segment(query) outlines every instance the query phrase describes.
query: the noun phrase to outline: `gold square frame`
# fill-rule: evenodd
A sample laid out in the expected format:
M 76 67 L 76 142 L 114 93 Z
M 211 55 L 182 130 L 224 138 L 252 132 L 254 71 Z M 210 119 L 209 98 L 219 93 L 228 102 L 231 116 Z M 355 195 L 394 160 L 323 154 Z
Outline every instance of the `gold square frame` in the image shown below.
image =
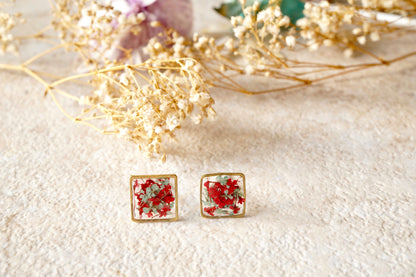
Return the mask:
M 246 188 L 245 175 L 242 173 L 209 173 L 211 174 L 206 174 L 201 177 L 200 182 L 200 212 L 202 217 L 207 218 L 213 219 L 214 218 L 236 218 L 243 217 L 245 216 L 246 208 L 246 200 L 247 202 L 246 195 Z M 204 214 L 203 209 L 202 199 L 203 185 L 203 179 L 207 177 L 217 176 L 219 175 L 238 176 L 242 177 L 243 182 L 243 186 L 244 198 L 245 200 L 243 204 L 243 209 L 242 213 L 237 215 L 219 216 L 208 216 Z
M 150 222 L 171 221 L 177 221 L 179 216 L 178 215 L 178 185 L 177 176 L 174 174 L 164 174 L 162 175 L 132 175 L 130 178 L 130 195 L 131 213 L 131 217 L 134 222 L 142 223 L 145 222 Z M 134 201 L 133 190 L 133 180 L 136 179 L 155 179 L 158 178 L 173 178 L 175 181 L 175 216 L 174 218 L 160 219 L 162 218 L 154 219 L 136 219 L 134 216 L 134 204 L 133 199 Z

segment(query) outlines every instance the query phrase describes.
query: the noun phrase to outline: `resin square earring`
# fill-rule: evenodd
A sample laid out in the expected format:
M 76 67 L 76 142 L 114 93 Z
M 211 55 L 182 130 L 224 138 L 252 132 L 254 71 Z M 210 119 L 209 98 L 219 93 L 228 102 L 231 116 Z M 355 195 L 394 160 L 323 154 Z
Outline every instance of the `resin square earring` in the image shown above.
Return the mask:
M 208 218 L 229 217 L 242 217 L 245 213 L 246 204 L 245 176 L 241 173 L 215 173 L 202 176 L 200 187 L 200 201 L 201 215 Z
M 164 220 L 169 221 L 178 220 L 178 202 L 177 198 L 178 194 L 177 183 L 177 175 L 142 175 L 140 176 L 131 176 L 130 180 L 131 198 L 131 206 L 132 220 L 137 222 L 156 221 Z

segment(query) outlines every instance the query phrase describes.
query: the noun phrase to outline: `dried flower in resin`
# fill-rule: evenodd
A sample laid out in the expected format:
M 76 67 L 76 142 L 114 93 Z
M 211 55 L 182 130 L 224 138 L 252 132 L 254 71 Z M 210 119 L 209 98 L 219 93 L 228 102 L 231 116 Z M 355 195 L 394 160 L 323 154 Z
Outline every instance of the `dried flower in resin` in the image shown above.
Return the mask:
M 155 176 L 149 175 L 151 176 L 131 176 L 132 220 L 140 222 L 157 219 L 155 220 L 176 220 L 178 216 L 177 195 L 177 177 L 174 175 L 169 175 Z
M 229 173 L 231 174 L 209 174 L 204 176 L 201 180 L 201 212 L 204 217 L 213 217 L 236 216 L 243 216 L 245 212 L 245 178 L 243 174 Z

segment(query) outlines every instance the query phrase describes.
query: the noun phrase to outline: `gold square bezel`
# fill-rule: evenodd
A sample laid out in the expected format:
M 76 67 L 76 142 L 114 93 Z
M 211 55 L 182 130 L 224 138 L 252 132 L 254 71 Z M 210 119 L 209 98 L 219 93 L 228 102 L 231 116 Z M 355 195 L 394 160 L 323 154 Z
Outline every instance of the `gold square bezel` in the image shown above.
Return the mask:
M 246 188 L 245 175 L 242 173 L 209 173 L 211 174 L 206 174 L 201 177 L 200 182 L 200 212 L 202 217 L 207 218 L 213 219 L 214 218 L 236 218 L 243 217 L 245 216 L 247 199 L 246 198 Z M 203 185 L 203 179 L 207 177 L 217 176 L 219 175 L 238 176 L 242 177 L 243 183 L 243 188 L 244 196 L 245 200 L 243 204 L 243 209 L 242 213 L 237 215 L 219 216 L 208 216 L 204 214 L 203 209 L 202 199 Z
M 174 221 L 178 220 L 178 185 L 177 176 L 174 174 L 165 174 L 161 175 L 132 175 L 130 178 L 130 197 L 131 213 L 131 217 L 134 222 L 140 222 L 138 223 L 149 222 L 172 221 Z M 159 178 L 173 178 L 175 181 L 175 216 L 174 218 L 160 219 L 162 218 L 154 219 L 136 219 L 134 216 L 134 204 L 133 202 L 134 198 L 133 193 L 133 180 L 136 179 L 156 179 Z

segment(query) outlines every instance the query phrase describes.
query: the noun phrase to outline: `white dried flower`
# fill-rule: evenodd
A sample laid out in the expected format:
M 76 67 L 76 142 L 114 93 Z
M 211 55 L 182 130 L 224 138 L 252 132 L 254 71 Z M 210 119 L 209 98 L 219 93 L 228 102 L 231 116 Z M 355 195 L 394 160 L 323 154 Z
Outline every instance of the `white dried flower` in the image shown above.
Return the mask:
M 372 32 L 370 34 L 370 39 L 373 41 L 378 41 L 380 40 L 380 36 L 378 32 L 376 31 Z
M 232 50 L 234 49 L 234 40 L 231 38 L 227 40 L 225 44 L 224 44 L 227 49 Z
M 120 127 L 118 136 L 121 138 L 127 138 L 129 134 L 129 130 L 126 128 L 121 128 Z
M 184 110 L 188 107 L 188 100 L 184 99 L 181 99 L 178 101 L 178 105 L 179 109 Z
M 366 42 L 366 36 L 361 36 L 357 38 L 357 41 L 362 45 L 364 45 Z
M 255 72 L 255 68 L 250 64 L 248 64 L 245 68 L 245 72 L 247 75 L 251 75 Z
M 174 130 L 175 128 L 179 126 L 179 120 L 176 115 L 171 115 L 173 114 L 169 115 L 166 121 L 167 126 L 170 131 Z
M 245 26 L 238 26 L 233 29 L 234 33 L 235 36 L 241 40 L 243 39 L 245 34 L 247 30 Z
M 294 36 L 290 35 L 286 37 L 286 42 L 287 46 L 291 48 L 295 47 L 296 43 L 296 38 Z
M 0 55 L 7 53 L 12 53 L 16 55 L 18 54 L 18 42 L 12 34 L 10 33 L 17 24 L 23 22 L 23 19 L 19 18 L 22 16 L 19 14 L 11 15 L 11 14 L 0 12 Z
M 353 55 L 353 49 L 349 48 L 348 48 L 344 50 L 344 55 L 349 58 L 350 57 Z
M 354 35 L 358 35 L 361 34 L 362 31 L 361 28 L 357 28 L 359 27 L 355 28 L 352 30 L 352 32 Z
M 200 115 L 194 115 L 196 116 L 192 116 L 192 121 L 196 124 L 200 124 L 202 121 L 202 116 Z

